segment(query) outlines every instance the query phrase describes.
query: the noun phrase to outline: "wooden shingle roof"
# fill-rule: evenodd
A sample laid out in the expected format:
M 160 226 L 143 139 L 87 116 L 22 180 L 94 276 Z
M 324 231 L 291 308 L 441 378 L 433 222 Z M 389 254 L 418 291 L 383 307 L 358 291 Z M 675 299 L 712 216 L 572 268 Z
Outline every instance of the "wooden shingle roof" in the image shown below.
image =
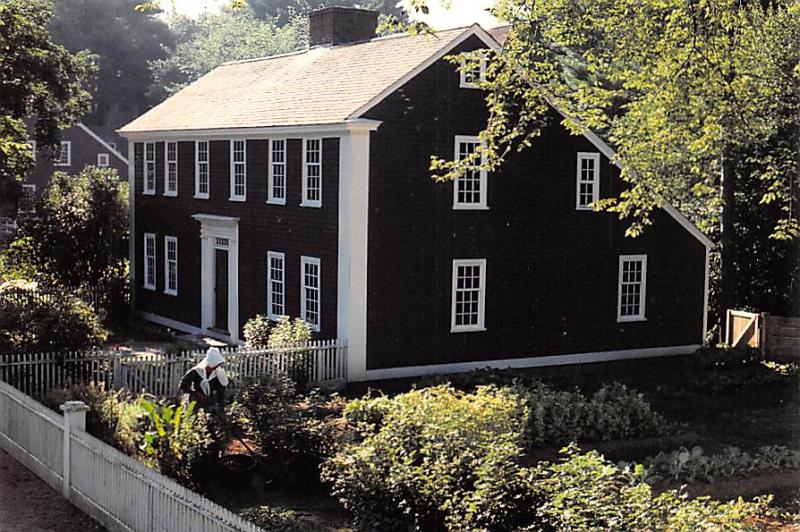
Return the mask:
M 120 129 L 121 134 L 152 132 L 274 127 L 341 123 L 422 64 L 450 49 L 459 38 L 475 31 L 473 27 L 439 32 L 435 35 L 400 35 L 374 39 L 366 42 L 342 46 L 313 48 L 307 51 L 265 58 L 228 63 L 217 68 Z

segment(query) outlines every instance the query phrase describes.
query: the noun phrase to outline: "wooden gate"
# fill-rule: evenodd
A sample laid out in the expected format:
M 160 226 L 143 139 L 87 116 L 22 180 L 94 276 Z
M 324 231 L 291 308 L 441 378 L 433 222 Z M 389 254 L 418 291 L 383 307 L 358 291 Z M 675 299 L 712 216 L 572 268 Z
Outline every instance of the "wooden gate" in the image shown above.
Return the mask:
M 726 336 L 726 343 L 733 347 L 750 346 L 748 347 L 759 348 L 763 345 L 762 339 L 763 331 L 763 316 L 759 314 L 728 309 L 727 313 Z

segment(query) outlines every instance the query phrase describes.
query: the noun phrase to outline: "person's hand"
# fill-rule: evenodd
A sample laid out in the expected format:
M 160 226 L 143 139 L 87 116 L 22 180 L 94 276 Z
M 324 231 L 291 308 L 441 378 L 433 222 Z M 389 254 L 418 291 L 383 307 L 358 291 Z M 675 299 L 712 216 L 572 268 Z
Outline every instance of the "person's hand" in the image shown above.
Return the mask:
M 197 393 L 196 391 L 196 400 L 199 404 L 203 404 L 207 402 L 207 396 L 202 392 L 198 391 Z

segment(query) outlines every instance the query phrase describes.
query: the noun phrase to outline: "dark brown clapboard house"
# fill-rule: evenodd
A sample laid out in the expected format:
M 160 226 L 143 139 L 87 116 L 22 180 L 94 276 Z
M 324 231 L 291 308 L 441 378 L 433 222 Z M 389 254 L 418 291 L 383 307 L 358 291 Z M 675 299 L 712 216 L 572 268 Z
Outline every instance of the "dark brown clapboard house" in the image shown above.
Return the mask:
M 429 176 L 431 154 L 461 156 L 474 150 L 487 117 L 482 91 L 473 84 L 480 71 L 461 73 L 445 57 L 462 51 L 499 47 L 496 37 L 478 26 L 426 35 L 373 38 L 377 13 L 356 9 L 328 8 L 310 14 L 311 47 L 308 51 L 223 65 L 121 129 L 131 151 L 132 229 L 131 268 L 137 309 L 147 319 L 183 330 L 239 342 L 243 323 L 256 314 L 300 316 L 314 325 L 322 337 L 347 340 L 349 380 L 358 381 L 465 370 L 486 366 L 537 366 L 689 353 L 703 343 L 706 328 L 708 239 L 676 210 L 666 204 L 642 238 L 625 238 L 625 223 L 587 207 L 592 201 L 618 193 L 622 186 L 612 150 L 595 135 L 571 136 L 555 118 L 530 150 L 514 156 L 494 175 L 476 171 L 452 183 L 436 184 Z

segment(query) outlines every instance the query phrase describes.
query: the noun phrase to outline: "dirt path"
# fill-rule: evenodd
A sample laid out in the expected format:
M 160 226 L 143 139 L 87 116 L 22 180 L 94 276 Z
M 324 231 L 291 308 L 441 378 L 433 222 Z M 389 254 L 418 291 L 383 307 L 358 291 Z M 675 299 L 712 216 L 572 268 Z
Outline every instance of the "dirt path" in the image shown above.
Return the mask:
M 48 531 L 69 532 L 100 531 L 104 529 L 94 521 L 67 502 L 54 490 L 4 451 L 0 448 L 0 532 L 41 532 Z

